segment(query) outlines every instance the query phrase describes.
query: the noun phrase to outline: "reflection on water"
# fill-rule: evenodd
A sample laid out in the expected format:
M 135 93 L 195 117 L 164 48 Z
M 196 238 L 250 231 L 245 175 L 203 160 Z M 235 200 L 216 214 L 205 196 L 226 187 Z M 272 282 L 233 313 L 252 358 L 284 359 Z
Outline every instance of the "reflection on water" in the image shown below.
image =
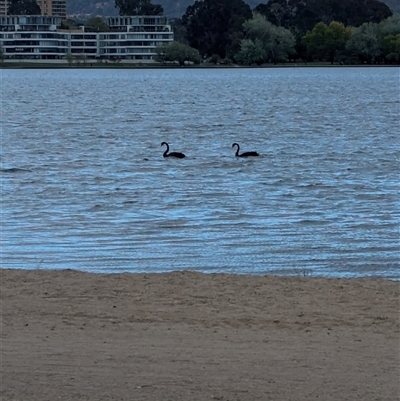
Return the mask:
M 289 68 L 285 69 L 156 70 L 2 70 L 1 172 L 2 198 L 2 266 L 18 268 L 69 268 L 104 272 L 139 271 L 153 272 L 190 269 L 208 272 L 307 274 L 330 276 L 380 276 L 400 279 L 399 244 L 399 68 Z M 165 140 L 170 143 L 171 150 L 184 152 L 188 158 L 181 160 L 163 159 L 160 143 Z M 240 142 L 242 151 L 252 150 L 260 152 L 260 158 L 240 159 L 234 157 L 233 142 Z

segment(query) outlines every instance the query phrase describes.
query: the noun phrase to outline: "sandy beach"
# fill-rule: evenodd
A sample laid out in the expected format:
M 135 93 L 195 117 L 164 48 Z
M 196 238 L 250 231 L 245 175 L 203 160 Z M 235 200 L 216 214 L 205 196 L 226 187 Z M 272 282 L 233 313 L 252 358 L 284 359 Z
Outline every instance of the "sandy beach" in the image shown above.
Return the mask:
M 399 283 L 377 279 L 342 279 L 263 277 L 223 275 L 208 275 L 193 273 L 99 275 L 72 271 L 26 271 L 1 269 L 1 400 L 50 400 L 161 400 L 165 401 L 196 400 L 250 401 L 255 400 L 363 400 L 400 400 L 399 374 L 400 360 Z

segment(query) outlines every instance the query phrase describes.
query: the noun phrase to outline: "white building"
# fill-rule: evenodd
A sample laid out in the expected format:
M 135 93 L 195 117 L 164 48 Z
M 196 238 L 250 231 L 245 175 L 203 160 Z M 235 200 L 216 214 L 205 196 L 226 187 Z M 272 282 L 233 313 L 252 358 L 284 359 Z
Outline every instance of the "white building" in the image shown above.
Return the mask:
M 61 25 L 61 18 L 48 16 L 13 16 L 9 15 L 0 17 L 0 43 L 2 46 L 5 60 L 10 59 L 63 59 L 68 51 L 68 43 L 69 39 L 67 34 L 57 32 L 57 27 Z
M 77 30 L 61 30 L 61 17 L 39 16 L 1 16 L 0 21 L 0 40 L 6 61 L 18 59 L 33 60 L 66 59 L 66 55 L 70 53 L 75 56 L 80 56 L 85 59 L 128 60 L 132 62 L 144 60 L 148 62 L 152 61 L 155 54 L 155 48 L 159 45 L 173 41 L 173 33 L 166 17 L 157 16 L 110 17 L 106 20 L 110 28 L 110 32 L 87 32 L 84 28 Z
M 113 58 L 135 60 L 151 60 L 155 54 L 155 48 L 164 43 L 173 41 L 173 33 L 171 27 L 168 23 L 167 17 L 159 16 L 121 16 L 119 17 L 111 17 L 107 18 L 107 23 L 110 27 L 110 32 L 99 34 L 99 56 L 102 58 Z

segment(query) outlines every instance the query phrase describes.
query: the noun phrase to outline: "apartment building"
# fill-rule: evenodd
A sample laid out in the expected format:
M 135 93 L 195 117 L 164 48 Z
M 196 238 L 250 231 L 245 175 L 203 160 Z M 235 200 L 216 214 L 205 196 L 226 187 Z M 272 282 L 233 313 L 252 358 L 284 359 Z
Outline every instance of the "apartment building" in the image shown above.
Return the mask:
M 171 27 L 168 23 L 168 18 L 163 16 L 120 16 L 118 17 L 109 17 L 106 21 L 110 28 L 110 32 L 99 34 L 99 57 L 104 58 L 115 58 L 131 60 L 151 60 L 155 54 L 154 50 L 157 46 L 167 42 L 173 41 L 173 33 Z
M 62 59 L 68 51 L 68 35 L 57 33 L 57 27 L 61 25 L 61 18 L 48 16 L 2 16 L 0 19 L 0 43 L 2 47 L 5 59 Z
M 8 15 L 7 14 L 7 13 L 9 5 L 9 0 L 0 0 L 0 16 Z
M 37 2 L 41 10 L 41 15 L 57 16 L 62 18 L 65 19 L 67 10 L 66 7 L 66 0 L 37 0 Z
M 40 8 L 42 15 L 57 16 L 65 19 L 67 11 L 66 4 L 66 0 L 36 0 Z M 0 16 L 4 16 L 8 14 L 8 8 L 11 0 L 0 0 Z
M 132 62 L 145 60 L 149 62 L 153 61 L 156 47 L 164 43 L 172 42 L 174 38 L 172 30 L 166 17 L 156 16 L 114 17 L 108 18 L 107 22 L 111 30 L 107 32 L 88 32 L 83 28 L 76 30 L 61 30 L 62 17 L 48 16 L 1 16 L 0 21 L 0 40 L 6 60 L 66 60 L 66 56 L 69 52 L 74 56 L 80 56 L 84 59 L 91 60 L 128 60 Z

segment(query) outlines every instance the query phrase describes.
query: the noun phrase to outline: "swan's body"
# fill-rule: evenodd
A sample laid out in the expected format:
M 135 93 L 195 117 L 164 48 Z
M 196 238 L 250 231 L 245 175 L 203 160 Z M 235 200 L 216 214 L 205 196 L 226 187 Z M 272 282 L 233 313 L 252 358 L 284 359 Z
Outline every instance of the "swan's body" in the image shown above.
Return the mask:
M 235 155 L 237 157 L 247 157 L 258 156 L 260 155 L 256 152 L 255 151 L 245 152 L 239 155 L 240 147 L 238 143 L 233 143 L 232 146 L 232 148 L 236 146 L 237 146 L 237 149 Z
M 167 148 L 163 154 L 163 157 L 170 157 L 181 158 L 179 159 L 185 158 L 185 155 L 183 153 L 179 152 L 174 152 L 168 153 L 169 151 L 169 147 L 168 143 L 164 142 L 162 142 L 161 145 L 162 146 L 166 145 Z

